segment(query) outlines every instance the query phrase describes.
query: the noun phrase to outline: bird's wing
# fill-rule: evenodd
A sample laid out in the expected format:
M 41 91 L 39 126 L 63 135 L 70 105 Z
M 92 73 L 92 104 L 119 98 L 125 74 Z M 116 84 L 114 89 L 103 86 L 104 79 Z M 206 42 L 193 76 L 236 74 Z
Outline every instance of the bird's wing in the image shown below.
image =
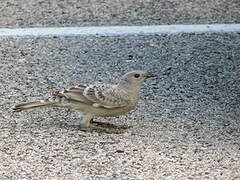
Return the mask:
M 63 96 L 71 100 L 71 99 L 77 101 L 97 107 L 114 108 L 127 106 L 130 102 L 130 98 L 128 94 L 123 90 L 121 90 L 117 89 L 115 85 L 101 84 L 92 85 L 82 84 L 84 85 L 79 85 L 62 91 L 58 91 L 53 93 L 53 96 Z

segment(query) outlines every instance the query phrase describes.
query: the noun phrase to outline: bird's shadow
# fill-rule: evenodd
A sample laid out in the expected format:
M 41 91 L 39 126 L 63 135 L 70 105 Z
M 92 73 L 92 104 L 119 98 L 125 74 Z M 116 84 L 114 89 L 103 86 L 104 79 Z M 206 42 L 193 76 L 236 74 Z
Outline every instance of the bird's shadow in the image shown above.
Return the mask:
M 115 125 L 110 123 L 104 122 L 99 122 L 96 121 L 92 122 L 89 128 L 81 128 L 81 126 L 79 125 L 72 125 L 65 123 L 64 122 L 60 123 L 60 128 L 62 128 L 75 131 L 79 131 L 79 130 L 87 132 L 96 132 L 100 133 L 117 134 L 121 134 L 125 132 L 126 132 L 126 130 L 133 127 L 134 126 L 120 125 Z

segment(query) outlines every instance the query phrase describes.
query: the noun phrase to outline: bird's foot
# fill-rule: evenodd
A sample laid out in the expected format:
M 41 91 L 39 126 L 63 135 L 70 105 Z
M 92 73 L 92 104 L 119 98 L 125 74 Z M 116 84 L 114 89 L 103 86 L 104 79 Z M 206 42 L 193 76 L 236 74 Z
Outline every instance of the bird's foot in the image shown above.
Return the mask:
M 92 124 L 86 127 L 86 126 L 79 125 L 78 127 L 78 130 L 85 132 L 90 132 L 93 133 L 91 132 L 106 133 L 111 133 L 105 128 L 100 126 L 96 126 Z
M 118 129 L 123 130 L 127 129 L 132 128 L 132 126 L 122 125 L 115 125 L 111 123 L 105 122 L 92 121 L 94 122 L 90 123 L 95 126 L 98 126 L 111 129 Z

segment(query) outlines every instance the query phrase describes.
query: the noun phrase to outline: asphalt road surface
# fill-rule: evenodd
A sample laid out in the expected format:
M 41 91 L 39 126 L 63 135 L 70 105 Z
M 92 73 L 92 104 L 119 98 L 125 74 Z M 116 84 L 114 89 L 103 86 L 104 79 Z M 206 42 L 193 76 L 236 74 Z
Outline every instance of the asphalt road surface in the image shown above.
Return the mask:
M 1 60 L 0 65 L 0 158 L 0 179 L 240 179 L 240 123 L 239 119 L 240 115 L 240 34 L 235 34 L 204 34 L 200 35 L 194 34 L 135 36 L 96 37 L 92 36 L 86 37 L 19 38 L 2 38 L 0 45 Z M 137 108 L 126 115 L 115 118 L 98 118 L 97 121 L 104 122 L 106 131 L 83 132 L 79 130 L 77 124 L 80 114 L 69 110 L 57 108 L 37 109 L 15 113 L 11 112 L 11 107 L 19 102 L 35 100 L 47 96 L 54 90 L 65 88 L 85 82 L 107 82 L 114 83 L 123 73 L 135 69 L 142 69 L 159 74 L 160 78 L 147 80 L 141 92 L 141 100 Z
M 0 27 L 48 27 L 77 26 L 128 25 L 149 25 L 172 24 L 192 24 L 233 23 L 240 23 L 240 0 L 199 0 L 195 1 L 189 0 L 120 0 L 122 1 L 114 0 L 50 0 L 5 0 L 0 2 Z

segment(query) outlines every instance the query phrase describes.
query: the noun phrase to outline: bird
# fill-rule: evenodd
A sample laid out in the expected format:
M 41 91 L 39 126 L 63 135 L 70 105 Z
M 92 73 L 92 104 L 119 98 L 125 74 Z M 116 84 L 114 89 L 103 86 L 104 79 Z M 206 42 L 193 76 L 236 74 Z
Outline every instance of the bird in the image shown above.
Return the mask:
M 83 117 L 80 121 L 79 126 L 84 129 L 91 127 L 91 122 L 93 122 L 93 118 L 100 117 L 117 117 L 126 113 L 134 109 L 137 105 L 139 101 L 140 91 L 142 85 L 145 80 L 152 77 L 158 77 L 158 75 L 144 71 L 136 70 L 127 73 L 120 77 L 119 82 L 115 84 L 103 84 L 105 83 L 82 84 L 58 91 L 55 91 L 47 98 L 32 102 L 23 103 L 16 105 L 12 107 L 13 111 L 16 112 L 29 109 L 41 107 L 62 107 L 78 111 L 82 113 Z

